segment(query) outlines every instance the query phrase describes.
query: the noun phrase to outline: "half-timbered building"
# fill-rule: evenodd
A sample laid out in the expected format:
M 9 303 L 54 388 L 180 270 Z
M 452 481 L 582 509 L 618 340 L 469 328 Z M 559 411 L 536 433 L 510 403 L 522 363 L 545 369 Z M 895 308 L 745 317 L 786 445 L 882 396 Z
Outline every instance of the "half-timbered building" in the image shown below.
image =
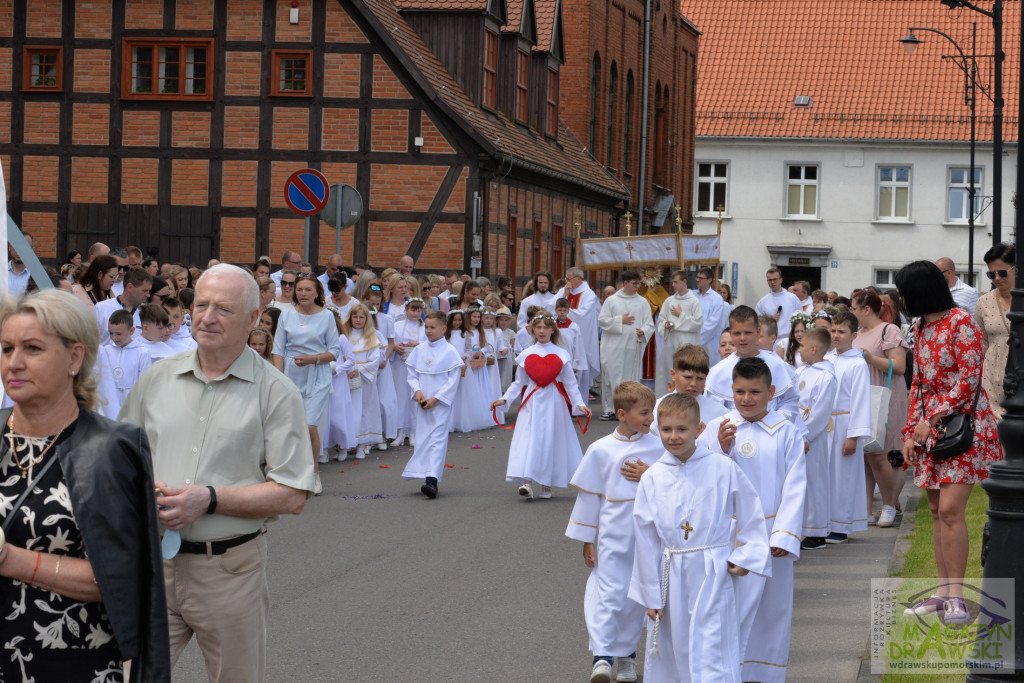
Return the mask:
M 159 248 L 159 259 L 201 263 L 212 257 L 241 264 L 303 246 L 303 220 L 286 208 L 283 184 L 292 172 L 307 166 L 319 169 L 330 182 L 346 182 L 359 190 L 366 208 L 358 224 L 342 232 L 341 252 L 347 263 L 396 264 L 402 254 L 412 254 L 419 270 L 469 269 L 479 255 L 481 272 L 526 274 L 545 267 L 560 273 L 571 262 L 574 231 L 614 234 L 628 205 L 629 189 L 592 156 L 560 115 L 559 75 L 566 58 L 560 0 L 99 0 L 71 2 L 0 0 L 0 156 L 7 180 L 10 214 L 34 236 L 41 257 L 59 258 L 94 241 Z M 335 231 L 314 217 L 310 239 L 310 259 L 321 264 L 335 249 Z

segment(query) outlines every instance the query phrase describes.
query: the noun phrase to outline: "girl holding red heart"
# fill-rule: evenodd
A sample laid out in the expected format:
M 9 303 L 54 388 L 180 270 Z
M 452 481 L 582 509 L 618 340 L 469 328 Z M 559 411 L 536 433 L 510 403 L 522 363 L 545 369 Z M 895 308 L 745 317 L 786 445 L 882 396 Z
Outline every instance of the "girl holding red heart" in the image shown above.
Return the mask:
M 493 410 L 522 396 L 510 449 L 506 480 L 519 485 L 518 493 L 529 501 L 534 499 L 534 485 L 542 486 L 538 498 L 551 498 L 551 486 L 566 487 L 580 462 L 583 455 L 572 419 L 573 414 L 585 415 L 588 421 L 592 414 L 581 394 L 573 371 L 570 352 L 561 346 L 558 328 L 550 313 L 544 312 L 534 317 L 529 324 L 530 333 L 535 342 L 515 358 L 520 369 L 512 384 L 502 397 L 491 404 Z

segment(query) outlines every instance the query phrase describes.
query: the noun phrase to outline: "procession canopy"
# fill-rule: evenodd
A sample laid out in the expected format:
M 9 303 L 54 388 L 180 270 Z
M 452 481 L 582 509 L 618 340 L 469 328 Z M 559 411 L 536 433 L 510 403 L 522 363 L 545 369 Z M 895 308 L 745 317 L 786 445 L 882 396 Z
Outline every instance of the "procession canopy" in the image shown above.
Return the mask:
M 720 235 L 684 235 L 677 233 L 644 236 L 580 239 L 577 251 L 579 268 L 586 270 L 622 269 L 629 268 L 639 269 L 649 266 L 662 266 L 682 268 L 689 265 L 718 265 L 720 256 Z

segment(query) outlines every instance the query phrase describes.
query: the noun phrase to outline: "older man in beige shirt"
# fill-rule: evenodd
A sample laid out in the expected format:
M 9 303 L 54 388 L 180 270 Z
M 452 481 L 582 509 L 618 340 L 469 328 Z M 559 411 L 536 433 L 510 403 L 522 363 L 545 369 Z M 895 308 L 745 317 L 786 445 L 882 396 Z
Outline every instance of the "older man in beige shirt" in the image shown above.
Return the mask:
M 164 562 L 172 659 L 175 663 L 194 633 L 204 656 L 211 681 L 261 681 L 265 679 L 266 631 L 269 597 L 265 569 L 267 554 L 265 524 L 281 514 L 299 514 L 314 487 L 313 461 L 301 396 L 293 383 L 246 347 L 247 338 L 258 317 L 258 288 L 253 278 L 235 266 L 220 264 L 208 270 L 197 283 L 192 328 L 198 348 L 155 365 L 138 380 L 121 411 L 119 419 L 144 427 L 152 448 L 160 520 L 167 529 L 180 531 L 182 541 L 178 556 Z

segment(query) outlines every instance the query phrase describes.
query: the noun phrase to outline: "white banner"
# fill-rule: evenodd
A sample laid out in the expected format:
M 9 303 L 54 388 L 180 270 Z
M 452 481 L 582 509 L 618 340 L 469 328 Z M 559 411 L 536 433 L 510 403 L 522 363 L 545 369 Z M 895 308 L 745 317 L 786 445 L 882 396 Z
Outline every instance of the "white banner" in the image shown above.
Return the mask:
M 682 265 L 679 236 L 675 234 L 634 237 L 605 238 L 585 240 L 580 240 L 579 259 L 581 268 L 592 269 L 631 267 L 641 267 L 655 265 Z
M 683 236 L 683 255 L 684 259 L 687 263 L 698 262 L 717 262 L 720 258 L 720 239 L 718 235 L 712 236 Z

